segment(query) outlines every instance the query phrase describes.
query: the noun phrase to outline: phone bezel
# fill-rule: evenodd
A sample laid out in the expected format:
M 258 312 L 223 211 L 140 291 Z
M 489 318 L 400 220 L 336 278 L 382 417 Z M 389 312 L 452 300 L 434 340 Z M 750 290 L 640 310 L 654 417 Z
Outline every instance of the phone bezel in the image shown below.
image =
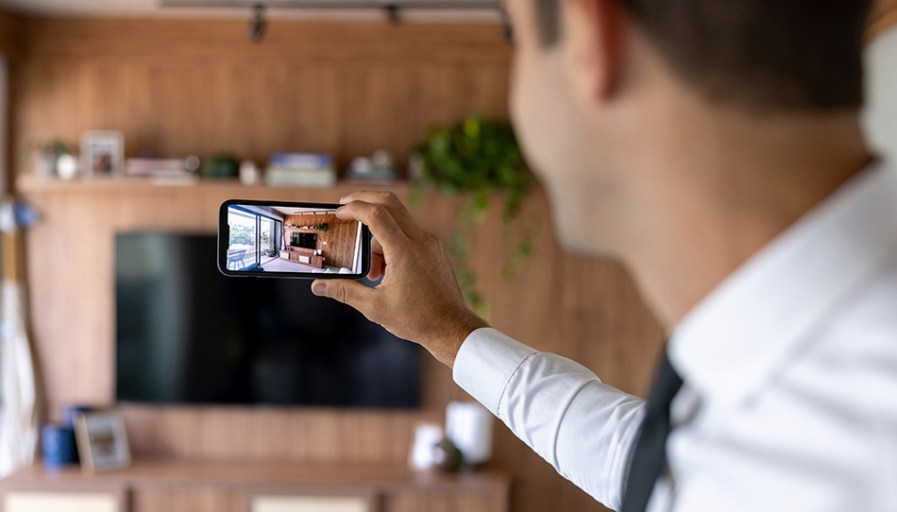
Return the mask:
M 306 273 L 260 271 L 234 271 L 227 269 L 226 260 L 229 241 L 229 229 L 227 221 L 228 208 L 232 205 L 267 206 L 276 206 L 323 209 L 337 209 L 343 205 L 332 203 L 251 200 L 237 199 L 230 199 L 221 204 L 219 211 L 217 251 L 217 267 L 222 274 L 231 277 L 289 278 L 287 279 L 347 279 L 360 280 L 365 278 L 370 271 L 371 259 L 370 249 L 371 243 L 369 227 L 362 223 L 362 272 L 357 274 L 331 274 L 310 272 Z

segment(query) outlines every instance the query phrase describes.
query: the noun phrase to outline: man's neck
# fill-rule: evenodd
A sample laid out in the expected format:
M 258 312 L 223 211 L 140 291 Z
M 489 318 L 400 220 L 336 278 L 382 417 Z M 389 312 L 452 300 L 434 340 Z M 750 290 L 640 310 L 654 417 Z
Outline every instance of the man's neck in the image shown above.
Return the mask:
M 638 233 L 625 250 L 625 258 L 648 300 L 663 324 L 672 330 L 694 306 L 748 259 L 865 167 L 870 161 L 855 114 L 850 112 L 827 115 L 750 115 L 734 111 L 722 115 L 710 106 L 683 105 L 679 112 L 669 103 L 652 111 L 657 145 L 650 151 L 634 152 L 632 166 L 646 170 L 637 195 L 642 201 Z M 668 110 L 659 117 L 657 109 Z

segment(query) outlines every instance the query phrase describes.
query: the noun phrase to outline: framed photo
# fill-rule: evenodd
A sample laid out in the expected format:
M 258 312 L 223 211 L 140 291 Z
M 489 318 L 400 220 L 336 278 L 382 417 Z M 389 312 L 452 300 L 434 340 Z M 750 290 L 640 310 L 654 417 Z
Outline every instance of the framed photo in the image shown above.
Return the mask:
M 84 134 L 81 141 L 81 154 L 84 177 L 97 177 L 121 175 L 124 169 L 124 141 L 123 136 L 120 132 L 110 131 L 91 131 Z
M 121 415 L 115 412 L 97 412 L 95 413 L 86 413 L 78 415 L 75 426 L 77 445 L 83 469 L 89 473 L 122 468 L 128 466 L 131 460 L 124 421 Z

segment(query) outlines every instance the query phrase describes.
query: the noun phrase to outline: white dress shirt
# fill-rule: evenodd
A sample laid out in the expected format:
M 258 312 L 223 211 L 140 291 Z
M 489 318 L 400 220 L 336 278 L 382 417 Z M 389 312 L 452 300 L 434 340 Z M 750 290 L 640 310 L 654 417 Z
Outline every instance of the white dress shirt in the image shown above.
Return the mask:
M 897 511 L 897 173 L 879 164 L 857 176 L 747 262 L 692 310 L 671 336 L 668 355 L 685 384 L 672 403 L 673 432 L 667 443 L 669 469 L 656 484 L 648 511 L 731 512 L 781 511 L 796 512 L 855 511 Z M 453 371 L 456 382 L 500 418 L 511 430 L 571 481 L 610 508 L 620 509 L 629 461 L 643 414 L 643 401 L 603 384 L 593 372 L 568 359 L 534 350 L 489 328 L 473 332 L 459 350 Z
M 889 161 L 892 167 L 897 166 L 897 25 L 885 31 L 867 46 L 865 53 L 866 83 L 866 105 L 863 112 L 863 117 L 865 132 L 870 145 L 880 154 Z

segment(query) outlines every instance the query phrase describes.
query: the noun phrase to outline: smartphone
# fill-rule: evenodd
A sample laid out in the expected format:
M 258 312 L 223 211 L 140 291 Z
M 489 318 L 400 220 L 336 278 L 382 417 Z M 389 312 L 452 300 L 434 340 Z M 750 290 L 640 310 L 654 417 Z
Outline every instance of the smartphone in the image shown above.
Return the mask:
M 217 262 L 219 270 L 227 276 L 297 278 L 311 279 L 330 278 L 363 279 L 370 271 L 370 236 L 368 227 L 357 221 L 345 221 L 337 218 L 334 211 L 342 205 L 336 204 L 247 200 L 231 199 L 220 206 Z

